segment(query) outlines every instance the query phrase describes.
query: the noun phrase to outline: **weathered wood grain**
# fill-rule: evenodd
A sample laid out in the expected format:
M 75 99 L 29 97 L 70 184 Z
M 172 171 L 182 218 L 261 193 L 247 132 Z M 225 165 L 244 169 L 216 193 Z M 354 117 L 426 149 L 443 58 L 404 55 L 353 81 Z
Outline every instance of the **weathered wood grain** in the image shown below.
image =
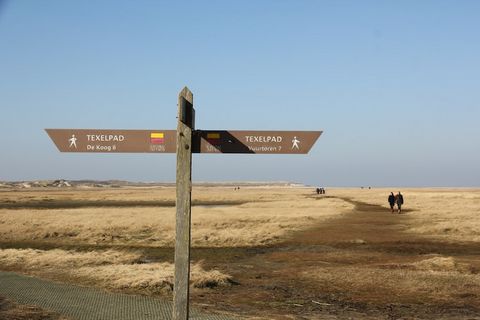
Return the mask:
M 179 93 L 178 104 L 177 147 L 176 188 L 176 230 L 175 253 L 175 268 L 174 291 L 173 320 L 187 320 L 189 316 L 189 292 L 190 258 L 191 224 L 191 190 L 192 184 L 191 180 L 192 148 L 192 129 L 194 121 L 193 102 L 193 96 L 189 89 L 186 87 Z

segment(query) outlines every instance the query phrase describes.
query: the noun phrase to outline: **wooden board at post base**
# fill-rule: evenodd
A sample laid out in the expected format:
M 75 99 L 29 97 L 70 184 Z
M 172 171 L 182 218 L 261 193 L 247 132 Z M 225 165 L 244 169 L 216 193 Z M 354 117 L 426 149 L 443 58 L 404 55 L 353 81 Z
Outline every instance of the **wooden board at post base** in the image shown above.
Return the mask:
M 46 129 L 47 133 L 61 152 L 119 153 L 176 153 L 176 130 L 164 130 L 160 129 L 144 130 L 75 129 Z M 307 154 L 323 131 L 260 131 L 224 130 L 195 130 L 193 134 L 193 153 L 217 153 L 248 154 Z

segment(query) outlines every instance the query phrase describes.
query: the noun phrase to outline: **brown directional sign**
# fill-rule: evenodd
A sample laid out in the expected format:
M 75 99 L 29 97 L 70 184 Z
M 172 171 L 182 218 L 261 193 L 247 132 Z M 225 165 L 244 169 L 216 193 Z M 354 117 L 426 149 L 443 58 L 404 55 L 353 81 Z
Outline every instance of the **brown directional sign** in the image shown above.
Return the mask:
M 196 141 L 193 152 L 208 153 L 237 153 L 260 154 L 307 154 L 322 133 L 322 131 L 255 131 L 210 130 L 206 131 L 196 131 Z
M 176 153 L 176 130 L 109 130 L 87 129 L 46 129 L 46 131 L 57 147 L 62 152 L 91 152 L 114 153 Z
M 47 133 L 61 152 L 134 153 L 176 153 L 176 130 L 110 130 L 88 129 L 46 129 Z M 323 131 L 245 131 L 223 130 L 198 130 L 194 132 L 192 153 L 235 153 L 258 154 L 307 154 Z

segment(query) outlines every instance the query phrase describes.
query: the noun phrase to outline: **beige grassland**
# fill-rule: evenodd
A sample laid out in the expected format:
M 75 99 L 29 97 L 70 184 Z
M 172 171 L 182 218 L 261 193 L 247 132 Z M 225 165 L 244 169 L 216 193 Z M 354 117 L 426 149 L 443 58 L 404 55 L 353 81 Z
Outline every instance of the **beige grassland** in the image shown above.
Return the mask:
M 192 211 L 192 246 L 224 247 L 265 245 L 280 241 L 289 233 L 316 224 L 322 219 L 333 217 L 353 207 L 338 198 L 320 202 L 304 197 L 311 193 L 311 189 L 295 188 L 242 188 L 236 192 L 231 188 L 209 187 L 200 187 L 193 190 L 193 200 L 214 201 L 223 205 L 203 206 L 193 206 Z M 0 242 L 44 242 L 86 244 L 105 244 L 159 246 L 174 246 L 175 207 L 152 207 L 130 206 L 128 207 L 94 207 L 67 209 L 0 209 Z M 163 201 L 175 201 L 175 188 L 159 188 L 155 189 L 135 189 L 60 191 L 38 192 L 0 192 L 0 201 L 29 201 L 47 199 L 43 201 L 101 201 L 107 199 L 111 201 L 127 200 L 146 201 L 158 200 Z M 228 205 L 235 202 L 245 202 L 239 205 Z
M 25 272 L 32 275 L 47 276 L 55 274 L 54 277 L 93 283 L 98 286 L 115 289 L 127 289 L 133 291 L 151 293 L 169 291 L 173 288 L 173 264 L 166 262 L 147 263 L 140 252 L 109 250 L 103 250 L 83 252 L 57 249 L 49 250 L 21 249 L 2 249 L 0 253 L 0 263 L 3 268 Z M 229 284 L 231 280 L 229 276 L 217 270 L 205 271 L 201 262 L 196 262 L 191 267 L 191 282 L 193 287 L 198 288 L 212 287 Z
M 192 246 L 252 246 L 272 243 L 281 240 L 289 232 L 305 228 L 323 219 L 332 217 L 351 209 L 352 205 L 333 197 L 320 202 L 304 196 L 313 193 L 313 189 L 293 188 L 246 188 L 236 191 L 232 188 L 210 187 L 200 187 L 193 190 L 193 199 L 222 202 L 226 205 L 210 206 L 195 206 L 192 210 Z M 0 241 L 41 241 L 68 242 L 92 244 L 110 243 L 155 246 L 172 246 L 174 241 L 175 208 L 171 207 L 139 207 L 99 207 L 68 209 L 0 209 Z M 405 197 L 404 209 L 412 210 L 410 231 L 421 235 L 463 241 L 480 241 L 480 189 L 401 189 Z M 133 189 L 82 190 L 16 191 L 0 192 L 0 202 L 41 200 L 46 201 L 77 201 L 128 200 L 145 201 L 160 200 L 173 202 L 175 198 L 175 188 L 137 188 Z M 397 188 L 357 189 L 329 189 L 327 195 L 347 198 L 388 207 L 386 198 L 390 191 L 397 193 Z M 227 205 L 234 201 L 245 201 L 240 205 Z
M 330 188 L 325 195 L 317 195 L 312 188 L 274 187 L 241 187 L 240 191 L 230 187 L 193 187 L 193 201 L 204 205 L 195 205 L 192 210 L 192 244 L 203 261 L 193 260 L 192 284 L 200 293 L 194 296 L 195 301 L 211 305 L 221 301 L 222 311 L 242 310 L 249 315 L 263 314 L 268 319 L 288 319 L 281 314 L 299 315 L 315 320 L 320 312 L 336 312 L 355 319 L 372 319 L 344 313 L 351 309 L 372 314 L 376 309 L 380 319 L 415 318 L 419 312 L 423 314 L 419 319 L 467 319 L 480 308 L 480 189 L 412 188 Z M 124 291 L 152 294 L 171 294 L 173 267 L 169 256 L 156 253 L 162 247 L 173 253 L 175 210 L 173 206 L 141 206 L 142 202 L 155 201 L 173 204 L 176 190 L 170 187 L 151 188 L 16 190 L 0 191 L 0 204 L 41 201 L 67 204 L 64 208 L 0 208 L 0 245 L 7 249 L 0 249 L 0 270 L 14 270 L 43 277 Z M 391 215 L 387 201 L 388 193 L 402 191 L 405 201 L 403 215 Z M 91 202 L 92 206 L 69 208 L 68 202 Z M 107 200 L 122 203 L 118 206 L 95 206 Z M 456 317 L 459 310 L 472 310 L 468 315 Z M 45 249 L 59 247 L 51 250 L 18 249 L 30 246 Z M 138 201 L 130 205 L 124 201 Z

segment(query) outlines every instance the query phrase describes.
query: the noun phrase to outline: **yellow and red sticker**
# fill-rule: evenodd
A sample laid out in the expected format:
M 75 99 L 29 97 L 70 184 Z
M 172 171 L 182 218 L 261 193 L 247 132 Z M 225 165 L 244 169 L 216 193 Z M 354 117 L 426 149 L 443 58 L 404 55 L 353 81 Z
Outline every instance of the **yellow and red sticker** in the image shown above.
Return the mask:
M 150 133 L 150 140 L 151 144 L 164 144 L 164 133 L 162 132 L 152 132 L 154 133 Z

